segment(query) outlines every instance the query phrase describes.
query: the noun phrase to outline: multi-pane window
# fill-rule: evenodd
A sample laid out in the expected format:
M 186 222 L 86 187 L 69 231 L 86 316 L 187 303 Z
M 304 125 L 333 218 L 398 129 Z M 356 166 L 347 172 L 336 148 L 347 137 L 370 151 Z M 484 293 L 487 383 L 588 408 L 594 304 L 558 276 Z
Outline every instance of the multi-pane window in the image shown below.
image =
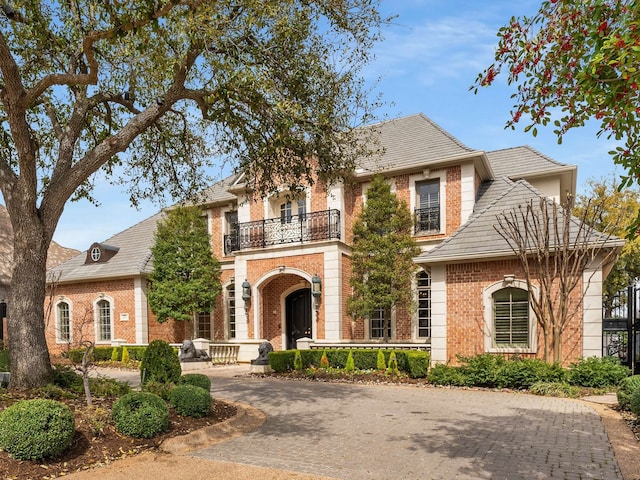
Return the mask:
M 431 277 L 427 272 L 421 271 L 417 276 L 418 314 L 417 336 L 420 338 L 426 338 L 431 337 Z
M 370 336 L 372 339 L 383 338 L 385 337 L 385 327 L 386 325 L 387 333 L 386 338 L 391 338 L 391 319 L 390 310 L 382 307 L 373 309 L 371 313 L 370 320 Z
M 280 205 L 280 215 L 281 223 L 291 223 L 293 215 L 293 205 L 291 200 Z M 302 220 L 304 215 L 306 212 L 306 203 L 304 199 L 297 200 L 297 215 L 299 216 L 299 220 Z
M 109 301 L 105 300 L 101 300 L 97 303 L 98 323 L 98 336 L 97 341 L 102 342 L 112 341 L 112 329 L 111 306 Z
M 196 334 L 197 338 L 211 339 L 211 314 L 208 312 L 198 313 L 197 320 L 197 330 Z
M 228 338 L 232 339 L 236 338 L 236 330 L 235 301 L 235 284 L 231 283 L 227 289 L 227 307 L 228 329 Z
M 417 204 L 415 223 L 417 232 L 440 231 L 440 201 L 439 194 L 440 186 L 439 179 L 431 181 L 416 184 Z
M 71 338 L 71 329 L 70 308 L 68 303 L 64 302 L 60 302 L 57 306 L 57 310 L 58 326 L 57 332 L 58 340 L 62 342 L 69 342 Z
M 510 287 L 499 290 L 493 294 L 494 340 L 496 346 L 513 347 L 525 347 L 529 346 L 529 294 L 526 290 Z

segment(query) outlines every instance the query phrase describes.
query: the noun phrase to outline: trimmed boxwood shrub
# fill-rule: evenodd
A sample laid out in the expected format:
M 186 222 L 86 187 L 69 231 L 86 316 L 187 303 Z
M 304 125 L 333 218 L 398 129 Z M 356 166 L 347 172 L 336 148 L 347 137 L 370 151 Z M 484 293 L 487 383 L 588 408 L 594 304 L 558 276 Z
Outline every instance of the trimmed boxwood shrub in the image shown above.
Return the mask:
M 177 383 L 182 373 L 179 358 L 175 350 L 166 341 L 160 340 L 154 340 L 149 345 L 146 350 L 140 366 L 141 376 L 141 384 L 151 380 L 163 383 Z
M 420 351 L 407 351 L 406 354 L 407 363 L 409 376 L 413 378 L 423 378 L 427 377 L 428 370 L 430 361 L 430 355 L 428 352 Z
M 169 397 L 169 401 L 171 405 L 179 415 L 200 418 L 206 416 L 211 410 L 211 396 L 209 391 L 197 386 L 185 384 L 177 386 L 170 391 Z
M 71 444 L 73 438 L 75 427 L 74 415 L 68 406 L 60 402 L 45 399 L 23 400 L 9 407 L 0 414 L 0 448 L 19 460 L 38 460 L 55 457 L 64 452 Z
M 171 391 L 176 385 L 172 383 L 163 383 L 151 380 L 147 382 L 143 385 L 141 385 L 141 391 L 152 393 L 160 397 L 164 400 L 168 402 L 169 400 L 169 396 Z
M 190 374 L 185 374 L 180 377 L 178 384 L 181 385 L 185 384 L 198 386 L 209 392 L 211 388 L 211 382 L 210 378 L 203 374 L 193 373 L 188 373 Z
M 112 414 L 116 428 L 119 432 L 125 435 L 137 438 L 149 438 L 159 433 L 167 430 L 169 423 L 169 410 L 167 405 L 164 400 L 157 395 L 147 392 L 132 392 L 118 399 L 113 405 L 112 410 Z
M 614 386 L 618 385 L 620 381 L 629 375 L 629 369 L 625 366 L 621 365 L 617 358 L 609 357 L 604 357 L 600 358 L 594 357 L 590 357 L 571 364 L 568 379 L 569 383 L 575 385 L 598 388 Z
M 280 373 L 288 371 L 293 370 L 294 366 L 295 350 L 287 350 L 285 351 L 275 351 L 269 353 L 269 363 L 271 368 L 276 372 Z
M 617 399 L 620 407 L 625 410 L 631 410 L 631 396 L 636 390 L 640 390 L 640 375 L 634 375 L 625 378 L 620 382 L 617 391 Z

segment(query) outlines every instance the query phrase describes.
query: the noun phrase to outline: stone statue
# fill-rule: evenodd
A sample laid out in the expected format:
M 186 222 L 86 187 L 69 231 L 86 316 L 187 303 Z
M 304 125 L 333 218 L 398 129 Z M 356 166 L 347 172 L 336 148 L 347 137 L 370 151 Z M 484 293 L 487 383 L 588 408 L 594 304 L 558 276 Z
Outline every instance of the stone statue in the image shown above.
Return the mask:
M 251 360 L 251 365 L 269 365 L 269 353 L 274 351 L 272 344 L 267 341 L 263 341 L 260 345 L 258 349 L 259 356 L 255 359 Z
M 180 349 L 179 358 L 180 362 L 210 361 L 211 359 L 205 351 L 200 349 L 196 349 L 194 343 L 190 340 L 183 340 L 183 343 Z

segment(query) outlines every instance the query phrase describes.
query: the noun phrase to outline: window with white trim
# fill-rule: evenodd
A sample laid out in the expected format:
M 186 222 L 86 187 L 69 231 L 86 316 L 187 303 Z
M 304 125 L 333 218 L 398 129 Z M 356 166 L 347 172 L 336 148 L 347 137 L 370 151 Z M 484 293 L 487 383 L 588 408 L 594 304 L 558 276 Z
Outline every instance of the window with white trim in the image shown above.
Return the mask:
M 529 294 L 526 290 L 510 287 L 506 287 L 492 294 L 493 299 L 494 311 L 493 317 L 494 323 L 494 342 L 496 346 L 519 347 L 529 347 Z
M 417 293 L 418 299 L 417 322 L 417 338 L 431 338 L 431 277 L 429 273 L 425 271 L 422 271 L 417 274 Z
M 489 352 L 512 353 L 537 353 L 536 320 L 531 306 L 530 295 L 536 295 L 535 286 L 532 291 L 528 291 L 526 282 L 518 279 L 508 282 L 498 282 L 485 289 L 483 297 L 484 303 L 485 337 L 485 351 Z
M 96 306 L 97 312 L 97 342 L 108 342 L 112 340 L 112 320 L 111 303 L 107 300 L 104 299 L 97 302 Z
M 196 338 L 202 338 L 211 340 L 211 312 L 202 312 L 197 315 L 197 325 Z
M 235 307 L 236 303 L 235 294 L 235 283 L 231 283 L 227 288 L 227 339 L 236 339 L 236 322 Z
M 433 180 L 416 183 L 416 191 L 417 199 L 416 203 L 417 207 L 415 213 L 415 228 L 416 232 L 439 232 L 441 228 L 440 197 L 440 179 Z
M 56 329 L 56 337 L 57 341 L 67 343 L 71 341 L 71 311 L 69 303 L 62 301 L 56 305 L 56 318 L 57 322 Z
M 385 335 L 385 324 L 387 329 L 387 337 L 389 340 L 392 336 L 391 317 L 391 312 L 389 308 L 379 307 L 372 310 L 369 320 L 369 331 L 371 339 L 382 339 Z

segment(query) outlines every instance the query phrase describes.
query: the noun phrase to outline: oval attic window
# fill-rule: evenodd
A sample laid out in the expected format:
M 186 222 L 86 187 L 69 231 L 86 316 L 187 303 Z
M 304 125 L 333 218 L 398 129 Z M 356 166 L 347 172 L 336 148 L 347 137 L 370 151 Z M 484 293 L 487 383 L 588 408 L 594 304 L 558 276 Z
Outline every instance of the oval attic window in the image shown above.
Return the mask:
M 99 247 L 94 247 L 91 251 L 91 259 L 95 262 L 99 261 L 101 255 L 101 251 Z

